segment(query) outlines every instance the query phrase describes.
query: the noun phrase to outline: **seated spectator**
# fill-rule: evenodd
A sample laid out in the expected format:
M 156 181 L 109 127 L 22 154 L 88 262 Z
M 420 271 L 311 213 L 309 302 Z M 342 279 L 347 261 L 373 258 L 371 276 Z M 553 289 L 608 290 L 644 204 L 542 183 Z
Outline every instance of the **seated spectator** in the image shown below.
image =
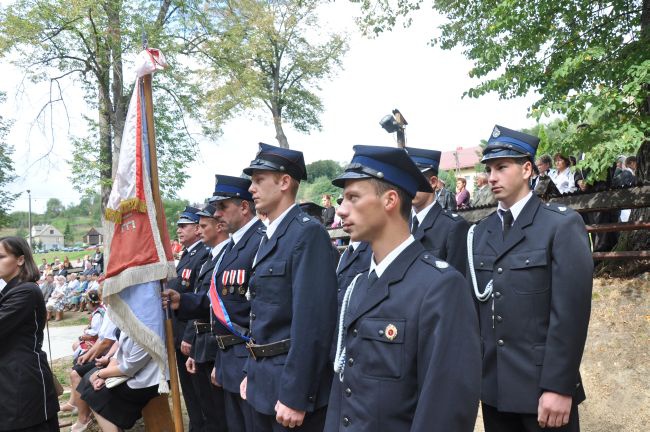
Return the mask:
M 570 159 L 558 152 L 554 157 L 556 169 L 555 173 L 551 174 L 551 178 L 560 193 L 563 194 L 570 193 L 576 191 L 576 187 L 573 174 L 570 169 Z
M 92 262 L 89 255 L 85 255 L 83 260 L 82 271 L 85 275 L 89 275 L 93 268 Z
M 101 298 L 99 292 L 96 290 L 89 290 L 86 294 L 87 302 L 91 310 L 90 322 L 77 341 L 73 342 L 73 359 L 77 359 L 82 354 L 92 347 L 97 340 L 105 313 L 105 308 L 101 302 Z
M 41 290 L 43 294 L 46 304 L 55 288 L 55 287 L 53 274 L 51 272 L 45 274 L 45 281 L 41 286 Z
M 42 274 L 44 272 L 48 264 L 47 265 L 47 261 L 44 257 L 42 260 L 42 264 L 39 266 L 39 270 Z
M 142 410 L 150 400 L 158 395 L 158 386 L 160 379 L 160 370 L 147 352 L 122 331 L 119 338 L 119 347 L 115 355 L 110 361 L 107 367 L 100 369 L 95 369 L 84 376 L 77 389 L 81 399 L 89 405 L 102 431 L 115 431 L 131 428 L 142 415 Z M 111 388 L 106 388 L 106 379 L 111 377 L 125 377 L 126 381 Z M 72 432 L 80 432 L 79 428 Z
M 72 310 L 78 307 L 79 300 L 76 298 L 80 285 L 77 274 L 71 273 L 67 277 L 67 282 L 68 282 L 67 286 L 66 307 L 68 310 Z
M 61 321 L 63 318 L 63 312 L 65 305 L 67 284 L 65 276 L 55 276 L 55 286 L 46 304 L 46 308 L 49 320 L 55 317 L 55 321 Z
M 63 268 L 69 271 L 70 270 L 72 269 L 72 264 L 69 259 L 67 255 L 66 257 L 65 255 L 63 263 Z
M 71 290 L 69 294 L 70 298 L 69 302 L 75 312 L 78 311 L 85 311 L 86 303 L 83 296 L 87 289 L 88 285 L 87 277 L 83 274 L 79 274 L 78 279 L 78 284 Z
M 466 188 L 467 182 L 465 178 L 458 178 L 456 182 L 456 207 L 459 209 L 468 208 L 470 201 L 470 193 Z

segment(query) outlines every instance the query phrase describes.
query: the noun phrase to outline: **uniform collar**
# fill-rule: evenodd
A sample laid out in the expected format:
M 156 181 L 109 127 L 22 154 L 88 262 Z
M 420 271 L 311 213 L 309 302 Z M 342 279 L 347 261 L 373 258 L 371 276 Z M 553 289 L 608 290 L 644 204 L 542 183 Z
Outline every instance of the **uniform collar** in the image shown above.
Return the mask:
M 201 241 L 202 240 L 198 240 L 190 246 L 186 248 L 186 249 L 188 253 L 192 251 Z
M 407 239 L 402 243 L 394 249 L 378 264 L 375 263 L 374 252 L 370 263 L 369 274 L 374 271 L 379 279 L 389 265 L 398 257 L 403 250 L 407 248 L 410 244 L 414 242 L 414 237 L 410 234 Z
M 532 196 L 532 190 L 526 196 L 518 201 L 508 209 L 504 207 L 501 201 L 498 202 L 498 209 L 497 213 L 502 222 L 503 218 L 501 214 L 502 211 L 510 210 L 512 214 L 513 218 L 513 222 L 515 221 L 525 206 Z
M 218 255 L 225 246 L 230 242 L 230 238 L 229 238 L 214 246 L 211 250 L 211 257 L 214 258 Z
M 429 212 L 437 202 L 434 198 L 433 202 L 419 212 L 417 214 L 414 209 L 413 207 L 412 210 L 412 216 L 413 216 L 417 217 L 419 224 L 422 224 Z
M 256 223 L 258 219 L 254 216 L 249 222 L 232 234 L 231 239 L 232 237 L 232 239 L 235 246 L 241 239 L 248 230 L 249 229 Z
M 361 241 L 351 241 L 349 245 L 350 246 L 351 246 L 353 251 L 354 251 L 358 248 L 361 243 Z
M 270 239 L 279 226 L 282 221 L 286 216 L 293 208 L 297 206 L 298 205 L 294 204 L 290 206 L 285 210 L 285 211 L 272 222 L 268 225 L 266 232 L 267 238 Z

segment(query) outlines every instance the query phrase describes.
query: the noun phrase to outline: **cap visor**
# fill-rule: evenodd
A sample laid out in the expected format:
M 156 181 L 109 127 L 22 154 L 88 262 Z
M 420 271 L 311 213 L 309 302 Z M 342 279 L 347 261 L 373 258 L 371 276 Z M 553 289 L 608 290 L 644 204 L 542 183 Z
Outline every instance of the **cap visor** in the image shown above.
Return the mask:
M 181 218 L 177 221 L 177 225 L 184 224 L 193 224 L 198 223 L 190 219 L 186 218 Z
M 485 163 L 488 159 L 489 160 L 500 158 L 528 158 L 532 156 L 514 151 L 507 149 L 502 149 L 504 150 L 493 151 L 489 153 L 483 155 L 482 160 L 481 158 L 481 163 Z
M 209 204 L 210 203 L 213 203 L 219 201 L 228 200 L 226 199 L 230 199 L 233 197 L 223 196 L 213 196 L 208 199 Z
M 372 176 L 368 174 L 351 171 L 347 171 L 342 174 L 338 177 L 332 181 L 332 185 L 342 188 L 344 187 L 347 180 L 353 180 L 373 178 Z

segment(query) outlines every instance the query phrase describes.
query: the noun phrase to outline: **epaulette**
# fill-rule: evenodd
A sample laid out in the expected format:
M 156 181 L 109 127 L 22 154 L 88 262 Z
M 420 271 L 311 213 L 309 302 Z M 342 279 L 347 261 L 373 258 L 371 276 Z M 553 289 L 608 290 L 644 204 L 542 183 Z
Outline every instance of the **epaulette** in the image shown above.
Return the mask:
M 552 203 L 548 203 L 548 202 L 541 206 L 543 208 L 560 214 L 567 215 L 570 209 L 568 206 L 560 204 Z
M 445 261 L 437 258 L 430 253 L 426 253 L 421 256 L 421 260 L 426 263 L 435 268 L 439 271 L 444 271 L 451 266 Z

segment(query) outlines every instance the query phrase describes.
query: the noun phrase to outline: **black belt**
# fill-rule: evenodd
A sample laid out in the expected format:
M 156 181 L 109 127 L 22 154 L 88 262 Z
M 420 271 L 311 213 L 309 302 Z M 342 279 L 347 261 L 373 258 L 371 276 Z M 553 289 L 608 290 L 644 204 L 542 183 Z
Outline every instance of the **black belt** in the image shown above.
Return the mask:
M 194 326 L 197 334 L 199 334 L 206 333 L 211 331 L 211 325 L 210 323 L 206 323 L 194 321 Z
M 252 357 L 256 360 L 257 358 L 264 357 L 270 357 L 275 356 L 289 352 L 291 339 L 286 339 L 280 341 L 268 344 L 262 345 L 258 345 L 250 343 L 251 342 L 247 343 L 247 348 Z
M 214 335 L 218 346 L 222 351 L 229 347 L 235 345 L 242 344 L 246 341 L 234 335 Z

